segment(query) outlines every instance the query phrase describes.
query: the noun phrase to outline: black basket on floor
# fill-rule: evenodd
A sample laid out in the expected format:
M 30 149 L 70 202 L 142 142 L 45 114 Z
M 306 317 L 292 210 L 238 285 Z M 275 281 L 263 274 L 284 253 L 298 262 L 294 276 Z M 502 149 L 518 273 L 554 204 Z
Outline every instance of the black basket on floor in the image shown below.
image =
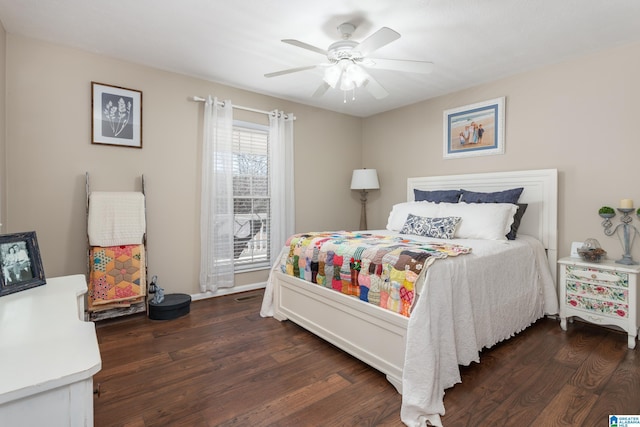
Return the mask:
M 191 295 L 183 294 L 175 293 L 177 294 L 166 294 L 163 301 L 159 303 L 149 302 L 149 318 L 153 320 L 171 320 L 188 314 L 190 311 Z

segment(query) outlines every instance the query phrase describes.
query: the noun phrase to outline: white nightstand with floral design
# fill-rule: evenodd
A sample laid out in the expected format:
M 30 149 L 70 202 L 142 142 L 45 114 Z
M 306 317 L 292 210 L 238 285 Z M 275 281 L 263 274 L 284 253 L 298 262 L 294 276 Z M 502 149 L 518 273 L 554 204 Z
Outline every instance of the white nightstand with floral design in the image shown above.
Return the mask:
M 638 321 L 637 310 L 640 301 L 637 290 L 638 275 L 640 274 L 640 266 L 619 264 L 612 260 L 606 260 L 599 263 L 591 263 L 585 262 L 578 258 L 567 258 L 559 259 L 560 271 L 560 312 L 561 326 L 562 330 L 567 330 L 567 318 L 576 316 L 595 324 L 604 325 L 615 325 L 625 330 L 628 334 L 628 348 L 635 348 L 639 325 Z

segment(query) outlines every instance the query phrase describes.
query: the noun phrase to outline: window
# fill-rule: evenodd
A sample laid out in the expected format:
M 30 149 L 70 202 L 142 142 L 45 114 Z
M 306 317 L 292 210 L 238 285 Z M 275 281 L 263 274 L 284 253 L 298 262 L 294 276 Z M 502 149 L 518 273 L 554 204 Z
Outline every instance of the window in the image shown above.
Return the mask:
M 269 169 L 269 131 L 267 126 L 244 122 L 234 121 L 233 132 L 233 187 L 234 209 L 234 264 L 237 271 L 269 267 L 270 192 Z

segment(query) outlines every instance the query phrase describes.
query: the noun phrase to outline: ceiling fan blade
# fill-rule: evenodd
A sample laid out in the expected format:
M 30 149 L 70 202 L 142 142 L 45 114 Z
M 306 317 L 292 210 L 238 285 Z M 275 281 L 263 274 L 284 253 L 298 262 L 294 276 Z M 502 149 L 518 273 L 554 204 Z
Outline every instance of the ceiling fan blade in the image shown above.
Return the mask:
M 382 99 L 388 96 L 389 94 L 374 78 L 369 75 L 367 81 L 363 85 L 374 98 L 378 99 Z
M 268 73 L 264 75 L 265 77 L 269 78 L 287 74 L 313 69 L 317 67 L 317 65 L 313 65 L 311 66 L 306 66 L 289 69 L 283 70 L 276 72 Z
M 400 38 L 400 34 L 393 30 L 387 27 L 383 27 L 377 31 L 361 42 L 355 49 L 360 52 L 362 56 L 366 56 L 372 52 Z
M 384 69 L 397 71 L 427 74 L 432 72 L 434 65 L 433 63 L 424 61 L 404 60 L 381 59 L 377 58 L 367 58 L 368 63 L 365 65 L 377 69 Z
M 312 97 L 317 98 L 322 97 L 326 92 L 329 88 L 330 86 L 329 84 L 323 81 L 322 83 L 317 89 L 312 96 Z
M 328 52 L 324 49 L 319 48 L 315 46 L 293 39 L 283 39 L 282 42 L 305 49 L 324 55 L 328 55 Z

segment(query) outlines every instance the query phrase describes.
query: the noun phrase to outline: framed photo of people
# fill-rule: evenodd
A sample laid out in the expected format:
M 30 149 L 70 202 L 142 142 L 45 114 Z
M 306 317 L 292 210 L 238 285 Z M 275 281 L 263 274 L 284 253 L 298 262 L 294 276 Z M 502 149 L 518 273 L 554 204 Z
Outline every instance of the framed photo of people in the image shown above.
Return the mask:
M 504 154 L 505 109 L 505 97 L 494 99 L 453 109 L 445 110 L 443 116 L 444 139 L 443 144 L 443 155 L 445 159 L 450 159 L 464 157 Z
M 0 296 L 2 296 L 36 287 L 46 283 L 35 231 L 0 235 Z
M 120 146 L 138 148 L 142 148 L 142 91 L 92 82 L 92 144 L 99 144 Z

